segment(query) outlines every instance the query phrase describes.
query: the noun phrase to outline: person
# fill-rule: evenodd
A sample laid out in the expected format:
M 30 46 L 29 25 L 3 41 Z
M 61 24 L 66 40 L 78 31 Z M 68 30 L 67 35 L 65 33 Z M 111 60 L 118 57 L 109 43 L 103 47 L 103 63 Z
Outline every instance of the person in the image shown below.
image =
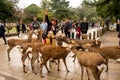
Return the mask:
M 118 35 L 119 41 L 119 46 L 120 44 L 120 22 L 118 18 L 117 23 L 117 27 L 116 25 L 117 29 L 118 33 L 119 31 Z
M 54 19 L 54 18 L 50 21 L 48 17 L 48 10 L 46 10 L 45 13 L 45 19 L 48 26 L 47 25 L 47 29 L 45 29 L 43 35 L 43 39 L 47 38 L 48 32 L 53 33 L 54 37 L 58 31 L 59 30 L 57 25 L 58 23 L 57 19 Z M 51 40 L 54 38 L 50 39 L 50 41 L 54 41 L 56 40 Z M 46 43 L 46 41 L 43 42 Z M 55 42 L 50 42 L 53 43 Z
M 76 27 L 75 23 L 72 23 L 72 27 L 70 33 L 71 31 L 71 37 L 72 39 L 76 39 Z
M 81 29 L 79 25 L 76 30 L 76 39 L 80 39 L 81 33 Z
M 33 30 L 38 29 L 40 28 L 40 24 L 38 20 L 37 22 L 37 17 L 34 17 L 33 19 L 32 26 Z
M 118 18 L 117 20 L 116 31 L 120 32 L 119 31 L 120 25 L 120 20 Z
M 88 23 L 86 18 L 83 18 L 83 22 L 81 24 L 81 30 L 82 34 L 87 34 L 88 28 Z
M 70 31 L 72 27 L 72 23 L 70 22 L 68 18 L 66 18 L 65 21 L 64 28 L 65 36 L 69 38 L 70 38 Z
M 5 36 L 5 32 L 6 32 L 4 25 L 0 19 L 0 37 L 2 37 L 4 41 L 4 44 L 7 44 Z
M 40 26 L 40 28 L 44 31 L 47 27 L 48 26 L 46 21 L 45 20 L 44 18 L 43 21 Z
M 20 33 L 25 33 L 26 29 L 26 27 L 22 20 L 23 19 L 19 19 L 18 23 L 16 27 L 18 35 L 18 37 L 20 37 Z

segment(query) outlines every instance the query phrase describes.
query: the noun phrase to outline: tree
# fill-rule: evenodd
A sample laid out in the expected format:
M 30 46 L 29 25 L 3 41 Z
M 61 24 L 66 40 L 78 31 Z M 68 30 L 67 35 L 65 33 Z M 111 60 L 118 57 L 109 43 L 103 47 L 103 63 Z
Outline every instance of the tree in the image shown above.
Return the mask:
M 14 18 L 14 14 L 15 10 L 13 2 L 9 0 L 0 0 L 0 17 L 4 22 L 6 18 L 7 19 L 11 19 Z
M 117 18 L 115 19 L 120 18 L 120 0 L 93 0 L 95 1 L 91 0 L 84 0 L 87 5 L 92 6 L 96 6 L 97 14 L 102 17 L 105 18 L 109 18 L 107 17 L 111 18 L 115 17 Z
M 44 10 L 48 8 L 49 8 L 49 3 L 51 3 L 47 0 L 41 0 L 41 8 Z
M 62 19 L 67 18 L 65 17 L 71 18 L 72 12 L 70 10 L 69 5 L 69 1 L 63 0 L 51 0 L 50 3 L 50 8 L 53 12 L 54 13 L 54 17 L 55 17 L 61 20 Z M 58 6 L 58 4 L 59 4 L 59 5 Z
M 28 20 L 32 20 L 33 18 L 34 17 L 38 15 L 40 13 L 41 9 L 40 7 L 39 7 L 35 4 L 31 4 L 31 5 L 24 9 L 25 18 Z
M 96 7 L 92 7 L 88 6 L 83 2 L 82 2 L 81 6 L 77 7 L 79 8 L 74 9 L 75 11 L 75 12 L 81 21 L 85 16 L 88 20 L 94 20 L 96 18 L 97 19 Z

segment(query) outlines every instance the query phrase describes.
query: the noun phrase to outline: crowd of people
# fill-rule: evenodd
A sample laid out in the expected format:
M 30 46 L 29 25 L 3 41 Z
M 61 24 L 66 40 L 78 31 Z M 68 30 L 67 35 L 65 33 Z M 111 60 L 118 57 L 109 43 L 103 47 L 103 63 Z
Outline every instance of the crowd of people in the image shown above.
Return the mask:
M 84 18 L 82 22 L 78 21 L 80 22 L 72 22 L 67 18 L 66 18 L 64 23 L 61 25 L 59 24 L 57 19 L 53 18 L 54 19 L 49 20 L 48 11 L 45 11 L 45 17 L 41 23 L 37 20 L 37 17 L 34 17 L 32 22 L 28 25 L 29 29 L 32 30 L 32 29 L 35 30 L 39 29 L 39 28 L 43 30 L 43 37 L 42 35 L 44 43 L 48 42 L 47 41 L 48 34 L 53 34 L 54 37 L 58 31 L 61 30 L 63 34 L 65 34 L 66 37 L 76 39 L 80 39 L 81 34 L 87 34 L 89 24 L 88 23 L 86 18 Z M 18 37 L 21 36 L 20 33 L 24 33 L 25 32 L 27 28 L 23 22 L 22 19 L 19 19 L 16 27 L 18 35 Z
M 57 19 L 53 18 L 54 19 L 49 20 L 48 12 L 46 9 L 45 13 L 45 17 L 41 23 L 37 20 L 37 17 L 34 17 L 32 22 L 27 26 L 25 24 L 22 19 L 19 19 L 17 25 L 16 24 L 16 28 L 18 35 L 18 37 L 22 36 L 21 32 L 22 33 L 26 33 L 24 32 L 28 29 L 26 28 L 29 27 L 29 30 L 33 30 L 42 29 L 43 31 L 43 36 L 42 34 L 43 40 L 43 42 L 46 43 L 48 42 L 47 37 L 48 39 L 48 34 L 53 34 L 54 37 L 58 31 L 61 30 L 63 34 L 65 34 L 66 37 L 74 39 L 81 39 L 81 34 L 87 34 L 89 27 L 89 26 L 93 27 L 97 27 L 100 25 L 96 22 L 89 22 L 88 23 L 87 18 L 84 17 L 82 21 L 79 20 L 78 22 L 72 22 L 68 19 L 70 18 L 66 18 L 64 22 L 61 24 L 59 23 Z M 5 31 L 6 31 L 4 27 L 5 26 L 1 24 L 1 21 L 0 23 L 0 36 L 4 38 L 3 39 L 6 45 L 7 43 L 5 37 Z M 117 31 L 120 31 L 118 28 L 119 28 L 117 23 Z M 101 26 L 104 26 L 104 24 L 103 22 Z M 52 41 L 52 39 L 49 40 Z

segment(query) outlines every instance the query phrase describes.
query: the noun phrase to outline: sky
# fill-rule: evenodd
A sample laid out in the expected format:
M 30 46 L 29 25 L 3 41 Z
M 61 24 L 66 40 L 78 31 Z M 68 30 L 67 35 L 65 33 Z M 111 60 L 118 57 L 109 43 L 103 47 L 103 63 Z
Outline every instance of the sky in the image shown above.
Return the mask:
M 31 4 L 37 4 L 39 7 L 41 0 L 20 0 L 18 4 L 18 7 L 23 8 L 24 8 L 30 5 Z M 81 4 L 83 0 L 67 0 L 65 1 L 70 1 L 70 7 L 71 5 L 74 9 L 75 8 Z

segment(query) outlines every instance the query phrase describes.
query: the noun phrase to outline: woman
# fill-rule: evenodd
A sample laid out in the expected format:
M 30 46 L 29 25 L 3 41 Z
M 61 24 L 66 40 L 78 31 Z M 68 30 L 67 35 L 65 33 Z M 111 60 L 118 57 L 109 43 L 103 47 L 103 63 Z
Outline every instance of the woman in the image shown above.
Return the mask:
M 57 23 L 58 23 L 56 19 L 52 19 L 51 22 L 48 17 L 48 11 L 46 9 L 45 14 L 45 19 L 47 23 L 48 26 L 47 29 L 45 29 L 43 36 L 43 38 L 46 38 L 48 34 L 48 32 L 53 33 L 54 37 L 55 36 L 59 29 L 58 28 Z M 51 41 L 55 41 L 53 38 L 53 36 L 51 37 L 52 39 L 50 39 L 50 43 L 55 43 Z M 45 39 L 44 43 L 47 43 Z

